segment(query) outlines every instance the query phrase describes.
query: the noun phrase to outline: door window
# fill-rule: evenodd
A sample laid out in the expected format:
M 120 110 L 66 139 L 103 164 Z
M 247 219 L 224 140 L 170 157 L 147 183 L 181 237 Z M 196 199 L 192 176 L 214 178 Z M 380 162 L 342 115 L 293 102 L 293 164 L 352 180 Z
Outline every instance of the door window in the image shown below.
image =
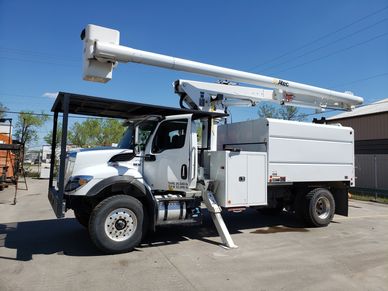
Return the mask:
M 169 120 L 162 123 L 159 127 L 154 138 L 152 146 L 152 153 L 160 153 L 165 150 L 182 148 L 185 143 L 186 135 L 188 120 L 186 119 L 182 119 L 180 120 Z

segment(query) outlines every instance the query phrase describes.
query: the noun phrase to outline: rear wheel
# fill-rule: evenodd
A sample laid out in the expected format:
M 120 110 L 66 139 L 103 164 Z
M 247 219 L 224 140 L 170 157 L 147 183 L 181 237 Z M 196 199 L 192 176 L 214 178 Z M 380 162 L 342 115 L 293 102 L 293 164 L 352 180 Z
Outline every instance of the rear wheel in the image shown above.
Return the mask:
M 89 232 L 92 240 L 98 248 L 107 253 L 119 253 L 133 250 L 140 242 L 146 229 L 143 206 L 140 201 L 133 197 L 125 195 L 118 195 L 107 198 L 98 204 L 93 211 L 89 221 Z
M 326 226 L 330 223 L 333 218 L 335 211 L 335 202 L 332 193 L 328 189 L 322 188 L 316 188 L 308 193 L 305 197 L 304 210 L 304 217 L 306 221 L 309 225 L 319 227 Z

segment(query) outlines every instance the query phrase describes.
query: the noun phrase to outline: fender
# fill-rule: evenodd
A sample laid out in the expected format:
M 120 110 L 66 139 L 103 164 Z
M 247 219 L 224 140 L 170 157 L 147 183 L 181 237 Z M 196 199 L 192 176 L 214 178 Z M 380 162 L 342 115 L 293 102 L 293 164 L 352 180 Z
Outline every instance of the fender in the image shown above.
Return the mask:
M 157 206 L 157 202 L 155 198 L 147 187 L 137 179 L 132 176 L 114 176 L 102 180 L 95 185 L 86 193 L 86 197 L 92 197 L 97 196 L 105 189 L 113 185 L 131 185 L 135 187 L 139 192 L 142 196 L 146 198 L 147 204 L 146 206 L 149 214 L 150 220 L 150 228 L 154 230 L 156 222 L 158 208 Z

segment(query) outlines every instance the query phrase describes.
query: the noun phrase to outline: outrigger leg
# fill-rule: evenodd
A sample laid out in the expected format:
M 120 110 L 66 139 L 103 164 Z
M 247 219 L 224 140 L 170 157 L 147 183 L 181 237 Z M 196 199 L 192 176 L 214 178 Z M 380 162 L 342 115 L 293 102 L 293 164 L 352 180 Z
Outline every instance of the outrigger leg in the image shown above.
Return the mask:
M 204 191 L 202 197 L 203 195 L 203 201 L 211 215 L 213 221 L 215 225 L 219 235 L 221 238 L 223 244 L 228 248 L 238 248 L 238 246 L 234 244 L 234 243 L 221 215 L 221 209 L 219 205 L 218 205 L 214 196 L 212 192 L 208 191 Z

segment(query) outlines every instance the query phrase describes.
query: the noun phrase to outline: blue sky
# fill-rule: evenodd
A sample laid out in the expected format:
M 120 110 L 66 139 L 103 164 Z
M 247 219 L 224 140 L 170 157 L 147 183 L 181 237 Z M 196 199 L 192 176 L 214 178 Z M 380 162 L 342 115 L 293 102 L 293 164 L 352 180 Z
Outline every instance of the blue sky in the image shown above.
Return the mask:
M 121 44 L 135 48 L 263 74 L 340 91 L 349 90 L 360 96 L 368 103 L 388 97 L 388 0 L 294 1 L 85 1 L 15 1 L 0 0 L 0 101 L 12 111 L 28 110 L 49 112 L 54 100 L 45 94 L 63 91 L 178 107 L 178 98 L 173 92 L 171 84 L 176 78 L 212 81 L 215 79 L 134 64 L 121 64 L 114 72 L 113 80 L 105 85 L 82 81 L 82 43 L 79 36 L 86 24 L 91 23 L 118 29 L 121 34 Z M 233 121 L 257 117 L 257 108 L 232 109 Z M 51 129 L 51 123 L 47 123 L 40 131 L 41 136 Z M 16 115 L 8 115 L 16 119 Z

